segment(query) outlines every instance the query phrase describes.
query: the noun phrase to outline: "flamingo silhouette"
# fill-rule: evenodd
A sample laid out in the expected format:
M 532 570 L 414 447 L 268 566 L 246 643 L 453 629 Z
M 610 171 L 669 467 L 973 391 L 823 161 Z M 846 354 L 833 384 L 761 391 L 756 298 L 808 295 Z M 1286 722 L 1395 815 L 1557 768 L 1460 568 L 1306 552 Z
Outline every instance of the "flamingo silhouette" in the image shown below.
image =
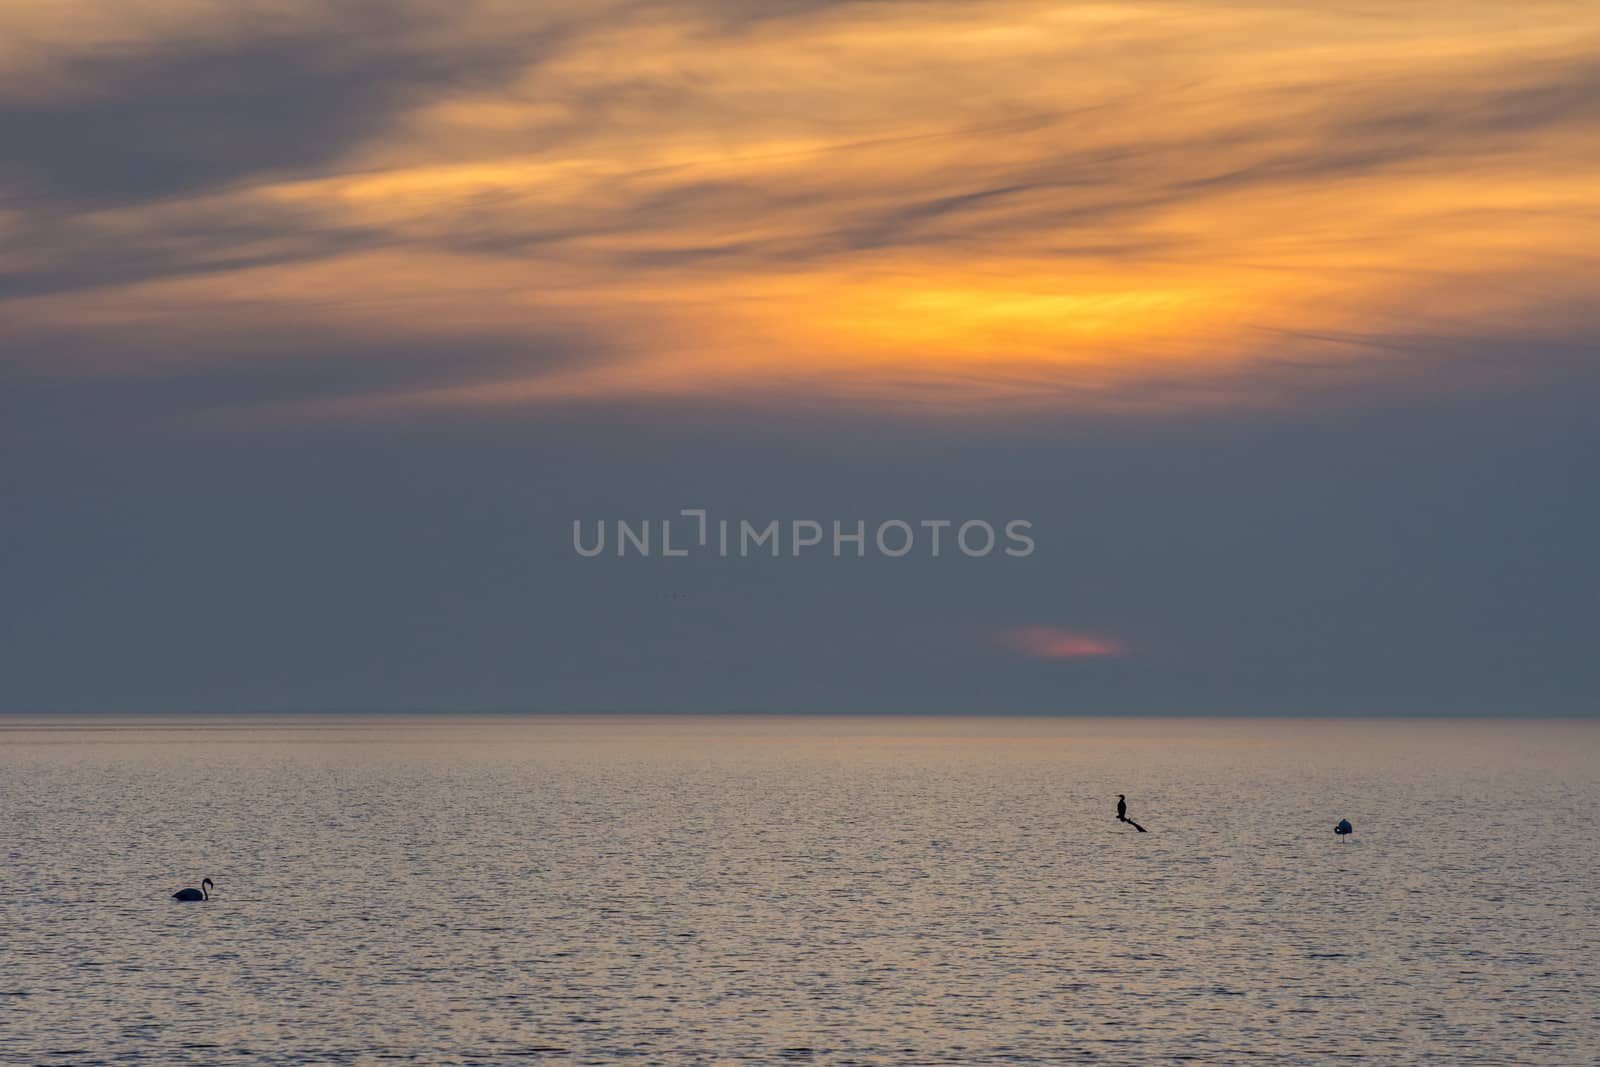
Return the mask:
M 182 889 L 173 895 L 173 900 L 188 902 L 196 902 L 209 900 L 209 891 L 215 887 L 211 879 L 204 878 L 200 889 L 190 887 Z

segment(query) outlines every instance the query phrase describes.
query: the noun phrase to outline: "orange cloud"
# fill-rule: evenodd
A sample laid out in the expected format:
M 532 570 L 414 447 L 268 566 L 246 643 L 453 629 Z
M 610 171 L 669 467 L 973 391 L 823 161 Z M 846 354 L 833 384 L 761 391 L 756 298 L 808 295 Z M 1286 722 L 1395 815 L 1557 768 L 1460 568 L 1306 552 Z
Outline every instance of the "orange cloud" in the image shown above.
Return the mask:
M 996 639 L 1004 646 L 1020 654 L 1035 658 L 1052 659 L 1074 659 L 1124 656 L 1128 650 L 1121 642 L 1108 638 L 1046 626 L 1030 626 L 1005 630 L 996 635 Z
M 1397 20 L 1316 4 L 982 2 L 784 5 L 771 18 L 716 0 L 637 5 L 599 0 L 581 17 L 505 0 L 400 3 L 404 19 L 300 0 L 253 6 L 158 0 L 117 13 L 74 0 L 62 11 L 0 6 L 0 133 L 10 165 L 0 177 L 0 345 L 10 329 L 56 371 L 72 355 L 39 340 L 57 331 L 140 337 L 151 351 L 226 361 L 215 340 L 303 323 L 308 353 L 344 342 L 374 353 L 393 336 L 428 338 L 441 374 L 397 374 L 375 355 L 360 388 L 338 390 L 341 410 L 507 407 L 625 396 L 760 395 L 949 410 L 1251 403 L 1277 399 L 1289 367 L 1342 381 L 1416 372 L 1418 345 L 1440 337 L 1508 339 L 1512 349 L 1583 342 L 1600 330 L 1593 290 L 1600 231 L 1593 40 L 1600 36 L 1600 8 L 1558 3 L 1535 19 L 1521 5 L 1421 0 Z M 453 369 L 453 348 L 545 337 L 556 329 L 604 356 Z M 279 99 L 299 123 L 239 112 L 237 100 Z

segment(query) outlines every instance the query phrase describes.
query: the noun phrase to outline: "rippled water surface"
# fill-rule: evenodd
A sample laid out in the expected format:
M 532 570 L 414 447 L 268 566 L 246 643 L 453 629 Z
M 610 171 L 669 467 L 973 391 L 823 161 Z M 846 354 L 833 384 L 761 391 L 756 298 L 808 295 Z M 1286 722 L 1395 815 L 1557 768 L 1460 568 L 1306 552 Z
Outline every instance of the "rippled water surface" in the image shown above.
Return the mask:
M 1600 1053 L 1600 724 L 891 719 L 328 719 L 0 722 L 0 1063 L 990 1063 L 1303 1062 L 1596 1063 Z M 208 875 L 218 884 L 212 902 L 180 905 L 169 894 Z M 1120 791 L 1145 835 L 1114 821 Z M 1344 816 L 1357 831 L 1342 844 L 1330 830 Z

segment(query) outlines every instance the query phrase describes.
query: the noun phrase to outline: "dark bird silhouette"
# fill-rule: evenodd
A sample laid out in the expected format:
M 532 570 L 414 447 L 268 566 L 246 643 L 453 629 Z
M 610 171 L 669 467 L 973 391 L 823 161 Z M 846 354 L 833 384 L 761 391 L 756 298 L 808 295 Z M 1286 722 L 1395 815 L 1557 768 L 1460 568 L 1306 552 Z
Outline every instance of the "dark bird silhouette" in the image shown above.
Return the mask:
M 1334 832 L 1339 836 L 1342 844 L 1345 837 L 1353 832 L 1353 828 L 1350 822 L 1346 819 L 1341 819 L 1334 829 Z
M 209 892 L 215 887 L 211 879 L 205 878 L 202 882 L 202 887 L 198 889 L 190 887 L 182 889 L 173 895 L 174 900 L 189 902 L 196 902 L 209 900 Z
M 1125 795 L 1118 794 L 1117 819 L 1132 826 L 1139 832 L 1143 833 L 1147 831 L 1135 821 L 1127 817 L 1126 812 L 1126 804 Z

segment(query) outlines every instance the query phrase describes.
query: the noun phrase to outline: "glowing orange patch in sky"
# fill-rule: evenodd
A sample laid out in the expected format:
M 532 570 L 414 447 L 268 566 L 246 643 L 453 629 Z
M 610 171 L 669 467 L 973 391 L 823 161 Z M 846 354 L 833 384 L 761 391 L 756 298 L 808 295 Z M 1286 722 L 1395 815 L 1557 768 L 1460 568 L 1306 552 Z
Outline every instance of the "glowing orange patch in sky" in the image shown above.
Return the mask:
M 1073 659 L 1114 657 L 1126 654 L 1126 647 L 1116 640 L 1047 626 L 1029 626 L 1002 631 L 997 637 L 1000 643 L 1014 651 L 1030 657 L 1049 659 Z

